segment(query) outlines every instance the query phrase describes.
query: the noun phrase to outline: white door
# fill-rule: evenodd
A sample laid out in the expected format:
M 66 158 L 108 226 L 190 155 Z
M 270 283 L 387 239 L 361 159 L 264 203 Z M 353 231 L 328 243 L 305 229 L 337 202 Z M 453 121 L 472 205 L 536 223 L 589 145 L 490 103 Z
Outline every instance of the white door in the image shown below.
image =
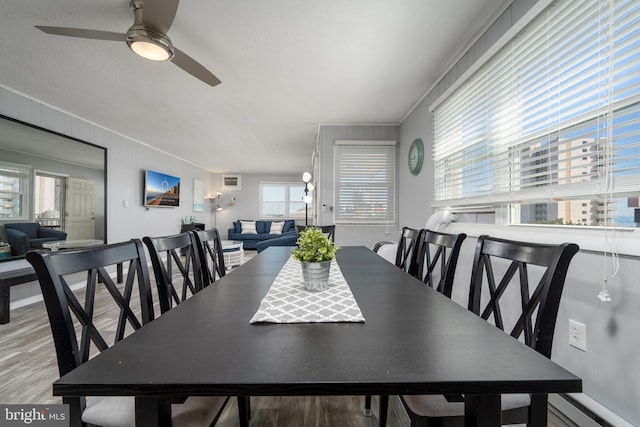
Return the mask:
M 93 181 L 77 178 L 67 178 L 66 195 L 66 210 L 65 208 L 67 240 L 88 239 L 95 239 L 95 186 Z

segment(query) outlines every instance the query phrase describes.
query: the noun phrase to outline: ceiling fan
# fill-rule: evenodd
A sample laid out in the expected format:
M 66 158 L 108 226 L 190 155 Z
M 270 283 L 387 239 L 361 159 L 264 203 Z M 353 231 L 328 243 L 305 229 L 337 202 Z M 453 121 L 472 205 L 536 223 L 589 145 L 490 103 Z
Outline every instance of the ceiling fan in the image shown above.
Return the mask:
M 222 83 L 217 77 L 195 60 L 183 52 L 174 47 L 167 33 L 175 17 L 177 11 L 179 0 L 131 0 L 130 4 L 134 14 L 134 24 L 124 33 L 65 27 L 41 26 L 34 26 L 38 29 L 48 34 L 109 41 L 124 41 L 134 53 L 144 58 L 155 61 L 171 61 L 183 70 L 211 86 L 215 86 Z

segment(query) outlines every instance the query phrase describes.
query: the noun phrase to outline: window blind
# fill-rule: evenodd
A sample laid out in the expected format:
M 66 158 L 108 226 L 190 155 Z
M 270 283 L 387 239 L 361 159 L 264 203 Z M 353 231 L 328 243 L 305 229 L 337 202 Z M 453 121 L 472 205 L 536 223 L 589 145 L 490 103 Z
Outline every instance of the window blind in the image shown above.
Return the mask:
M 396 148 L 394 142 L 389 142 L 384 145 L 353 144 L 337 142 L 334 151 L 336 194 L 335 222 L 345 224 L 395 224 L 395 165 Z
M 435 206 L 454 206 L 570 198 L 598 195 L 608 191 L 612 194 L 637 193 L 640 189 L 640 2 L 629 0 L 557 0 L 546 9 L 434 110 L 435 124 L 434 146 Z

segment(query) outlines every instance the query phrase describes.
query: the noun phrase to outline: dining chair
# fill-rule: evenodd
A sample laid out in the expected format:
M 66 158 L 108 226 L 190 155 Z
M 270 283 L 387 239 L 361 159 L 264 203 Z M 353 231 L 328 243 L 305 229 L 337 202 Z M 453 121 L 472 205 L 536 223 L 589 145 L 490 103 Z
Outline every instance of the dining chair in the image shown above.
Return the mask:
M 197 254 L 198 253 L 201 270 L 203 288 L 213 283 L 219 278 L 224 277 L 226 273 L 226 269 L 221 241 L 219 233 L 216 227 L 208 230 L 196 230 L 192 231 Z
M 395 265 L 405 271 L 408 271 L 410 265 L 412 253 L 413 253 L 418 238 L 421 230 L 404 226 L 402 230 L 398 243 L 396 253 L 396 258 Z
M 452 290 L 456 269 L 459 254 L 462 244 L 466 237 L 466 233 L 453 234 L 445 233 L 423 229 L 420 233 L 416 243 L 417 247 L 412 256 L 408 271 L 408 273 L 418 278 L 447 297 L 451 299 Z
M 224 270 L 224 259 L 218 232 L 202 234 L 202 241 L 196 234 L 202 231 L 193 230 L 181 234 L 159 237 L 144 237 L 143 241 L 149 252 L 151 259 L 158 292 L 160 309 L 163 314 L 203 289 L 210 284 L 210 273 L 216 274 L 207 268 L 208 272 L 204 274 L 199 253 L 205 242 L 210 246 L 211 240 L 217 238 L 217 242 L 212 245 L 220 247 L 214 252 L 215 258 L 220 260 L 216 264 Z M 250 418 L 250 401 L 248 396 L 237 396 L 240 425 L 247 425 Z M 174 264 L 178 271 L 174 276 L 173 268 Z M 183 286 L 178 286 L 181 281 Z
M 571 260 L 580 248 L 576 244 L 568 243 L 553 245 L 530 243 L 495 238 L 485 235 L 478 238 L 473 262 L 468 303 L 468 309 L 550 359 L 557 315 L 567 272 Z M 409 415 L 412 427 L 423 426 L 464 425 L 464 397 L 460 395 L 402 395 L 401 400 Z M 503 424 L 526 424 L 530 426 L 547 426 L 547 394 L 508 394 L 501 397 Z M 536 284 L 534 277 L 540 277 Z
M 335 242 L 335 225 L 315 226 L 308 226 L 298 225 L 296 228 L 298 234 L 305 229 L 309 227 L 312 227 L 319 228 L 322 232 L 324 234 L 332 241 Z
M 50 324 L 57 357 L 59 374 L 63 376 L 84 363 L 97 353 L 105 350 L 154 319 L 152 295 L 144 247 L 139 239 L 126 242 L 78 250 L 53 252 L 31 251 L 26 254 L 26 259 L 32 264 L 40 284 Z M 65 397 L 62 401 L 70 407 L 70 426 L 120 426 L 135 425 L 135 398 L 128 396 L 87 396 L 83 397 Z M 180 403 L 171 404 L 172 426 L 212 425 L 216 422 L 229 397 L 196 397 L 176 398 Z M 117 264 L 127 265 L 126 282 L 119 286 L 114 280 Z M 72 286 L 84 282 L 82 287 Z M 117 322 L 112 318 L 117 312 Z
M 165 313 L 172 308 L 203 289 L 203 282 L 199 258 L 191 231 L 178 234 L 159 237 L 144 237 L 143 241 L 147 248 L 150 256 L 157 287 L 161 313 Z
M 385 240 L 381 240 L 383 241 L 378 241 L 373 245 L 372 250 L 373 252 L 378 253 L 379 249 L 382 247 L 386 245 L 395 245 L 395 243 L 391 241 Z
M 451 299 L 453 285 L 459 253 L 463 242 L 466 237 L 466 233 L 450 234 L 423 229 L 418 232 L 417 238 L 411 243 L 413 247 L 407 272 Z M 387 417 L 389 396 L 382 394 L 379 398 L 379 420 L 380 426 L 385 426 Z M 371 415 L 371 395 L 366 395 L 365 400 L 365 414 Z M 415 233 L 407 233 L 412 235 Z

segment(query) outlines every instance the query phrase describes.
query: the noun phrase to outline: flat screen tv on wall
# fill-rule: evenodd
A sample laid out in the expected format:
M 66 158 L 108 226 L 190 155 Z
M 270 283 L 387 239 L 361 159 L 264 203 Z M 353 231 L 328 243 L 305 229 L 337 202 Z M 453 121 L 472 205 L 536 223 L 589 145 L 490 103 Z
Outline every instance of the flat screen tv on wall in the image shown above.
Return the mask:
M 146 170 L 145 177 L 144 200 L 144 205 L 148 207 L 177 207 L 180 203 L 180 178 L 166 174 L 151 170 Z

